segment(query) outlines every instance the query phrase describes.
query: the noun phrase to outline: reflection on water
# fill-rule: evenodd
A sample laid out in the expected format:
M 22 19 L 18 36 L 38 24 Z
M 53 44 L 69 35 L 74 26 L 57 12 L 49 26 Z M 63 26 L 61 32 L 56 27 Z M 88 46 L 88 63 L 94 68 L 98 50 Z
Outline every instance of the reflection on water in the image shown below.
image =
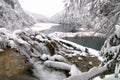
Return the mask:
M 77 38 L 79 37 L 74 38 L 76 37 L 72 37 L 70 38 L 64 38 L 67 40 L 74 42 L 83 46 L 89 47 L 97 50 L 100 50 L 103 44 L 104 44 L 105 38 L 97 37 L 81 37 Z

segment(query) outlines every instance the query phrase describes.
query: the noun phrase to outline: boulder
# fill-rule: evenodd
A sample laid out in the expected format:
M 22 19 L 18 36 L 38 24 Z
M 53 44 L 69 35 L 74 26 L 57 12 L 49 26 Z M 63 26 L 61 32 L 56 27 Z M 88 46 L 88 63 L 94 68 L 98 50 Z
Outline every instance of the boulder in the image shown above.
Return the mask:
M 33 77 L 35 76 L 32 76 L 32 71 L 29 69 L 31 69 L 31 65 L 28 63 L 27 62 L 26 57 L 24 56 L 20 56 L 20 55 L 16 49 L 8 49 L 10 48 L 6 49 L 5 48 L 4 52 L 0 53 L 0 80 L 3 79 L 8 80 L 6 79 L 11 80 L 19 80 L 19 78 L 23 80 L 37 80 Z

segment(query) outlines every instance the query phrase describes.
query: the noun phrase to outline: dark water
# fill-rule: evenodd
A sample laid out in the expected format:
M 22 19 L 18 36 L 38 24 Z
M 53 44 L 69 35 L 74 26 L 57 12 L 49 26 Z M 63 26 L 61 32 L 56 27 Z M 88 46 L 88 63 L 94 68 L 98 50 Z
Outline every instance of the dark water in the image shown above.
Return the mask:
M 82 37 L 78 38 L 72 37 L 74 38 L 64 38 L 67 40 L 74 42 L 83 46 L 89 47 L 97 50 L 100 50 L 105 41 L 105 38 L 95 37 Z

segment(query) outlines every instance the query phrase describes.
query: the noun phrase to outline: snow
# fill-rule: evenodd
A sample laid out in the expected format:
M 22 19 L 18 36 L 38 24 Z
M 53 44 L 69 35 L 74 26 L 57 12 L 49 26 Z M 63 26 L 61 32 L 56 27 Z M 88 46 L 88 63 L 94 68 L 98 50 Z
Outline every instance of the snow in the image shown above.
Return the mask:
M 54 39 L 58 41 L 59 41 L 70 44 L 74 46 L 78 49 L 83 50 L 81 51 L 85 51 L 85 47 L 82 46 L 72 42 L 65 40 L 57 38 Z
M 66 60 L 63 56 L 59 55 L 53 55 L 51 58 L 51 60 L 56 61 L 66 62 Z
M 99 66 L 100 67 L 95 67 L 91 68 L 88 72 L 84 72 L 76 75 L 73 75 L 77 73 L 73 71 L 76 71 L 74 70 L 71 72 L 74 74 L 69 77 L 63 80 L 89 80 L 89 79 L 94 77 L 94 76 L 99 74 L 104 71 L 108 69 L 107 67 L 109 63 L 110 63 L 114 60 L 110 60 L 108 63 L 101 67 Z M 75 68 L 75 67 L 74 66 L 74 68 Z M 76 70 L 77 70 L 77 69 L 76 68 Z
M 62 62 L 66 62 L 66 60 L 63 56 L 59 55 L 55 55 L 51 56 L 46 54 L 42 54 L 41 59 L 45 60 L 58 61 Z
M 29 44 L 25 41 L 19 38 L 18 37 L 15 41 L 21 44 L 27 44 L 27 45 Z
M 57 38 L 54 39 L 62 42 L 67 43 L 68 43 L 75 47 L 77 48 L 75 49 L 79 49 L 82 50 L 83 55 L 85 55 L 85 51 L 86 47 L 84 47 L 75 43 L 74 43 L 70 41 L 65 40 Z M 89 53 L 92 55 L 96 55 L 94 56 L 101 57 L 99 55 L 99 51 L 95 50 L 91 48 L 87 48 Z
M 115 77 L 118 78 L 118 75 L 120 71 L 120 64 L 118 63 L 116 63 L 115 72 Z
M 32 63 L 34 68 L 33 71 L 35 76 L 39 78 L 39 80 L 64 80 L 62 79 L 66 78 L 64 74 L 62 72 L 56 71 L 46 67 L 42 64 L 41 63 L 40 61 L 36 61 L 35 58 L 31 58 L 30 60 L 29 58 L 30 63 Z
M 34 75 L 36 76 L 37 75 L 38 76 L 40 80 L 61 80 L 65 78 L 65 75 L 61 72 L 56 71 L 52 71 L 45 69 L 45 67 L 40 65 L 36 65 L 37 68 L 38 66 L 37 71 L 33 71 L 37 74 Z M 36 73 L 36 72 L 37 72 L 38 73 Z
M 16 48 L 16 45 L 14 41 L 13 40 L 9 40 L 9 44 L 11 47 L 12 48 Z
M 120 26 L 118 25 L 116 25 L 115 28 L 115 34 L 116 34 L 119 39 L 120 37 Z
M 85 52 L 81 52 L 83 53 L 79 53 L 83 56 L 87 56 L 89 54 Z
M 94 64 L 90 61 L 89 64 L 92 65 Z
M 32 29 L 34 31 L 39 31 L 49 29 L 53 26 L 58 25 L 60 24 L 58 24 L 46 23 L 39 23 L 35 24 L 33 27 L 29 28 Z
M 50 67 L 57 69 L 68 70 L 70 70 L 71 67 L 72 66 L 66 63 L 62 62 L 51 61 L 49 60 L 47 61 L 45 61 L 44 64 L 45 66 Z
M 102 37 L 106 36 L 105 35 L 101 33 L 97 33 L 90 31 L 92 32 L 74 32 L 76 33 L 68 32 L 54 32 L 48 35 L 50 37 L 57 38 L 55 37 L 59 38 L 72 37 L 78 36 L 79 37 L 86 36 L 90 37 L 88 36 L 94 36 L 99 37 L 97 36 Z
M 69 74 L 71 74 L 71 76 L 77 75 L 83 73 L 75 66 L 77 65 L 72 65 L 70 70 Z
M 44 54 L 41 56 L 41 59 L 45 60 L 50 59 L 50 55 Z
M 13 34 L 21 33 L 23 31 L 19 29 L 14 31 L 13 30 Z
M 104 72 L 102 71 L 106 70 L 106 66 L 102 67 L 95 67 L 91 69 L 87 72 L 83 72 L 83 73 L 71 76 L 68 78 L 64 80 L 88 80 L 101 72 Z
M 12 48 L 14 48 L 18 47 L 16 44 L 17 43 L 22 45 L 19 46 L 19 51 L 20 50 L 22 54 L 20 55 L 25 55 L 29 60 L 30 62 L 33 66 L 34 75 L 38 77 L 41 80 L 62 80 L 66 78 L 64 74 L 62 72 L 56 71 L 52 71 L 50 67 L 54 68 L 55 69 L 60 69 L 70 71 L 71 76 L 75 75 L 76 76 L 77 74 L 81 74 L 81 73 L 78 68 L 74 65 L 71 66 L 70 64 L 66 63 L 65 64 L 66 60 L 63 56 L 59 55 L 55 55 L 51 56 L 47 54 L 50 54 L 46 52 L 48 51 L 47 49 L 43 44 L 39 43 L 35 42 L 37 41 L 32 41 L 32 43 L 31 43 L 35 48 L 36 50 L 33 49 L 33 52 L 31 52 L 29 46 L 30 44 L 26 41 L 20 38 L 22 37 L 18 36 L 20 33 L 25 32 L 21 30 L 17 30 L 13 32 L 10 32 L 6 30 L 1 31 L 4 32 L 7 37 L 4 38 L 8 40 L 7 41 Z M 78 49 L 83 51 L 83 53 L 88 54 L 86 53 L 85 52 L 85 47 L 79 45 L 72 42 L 60 39 L 57 40 L 68 43 L 74 46 Z M 37 59 L 34 59 L 29 56 L 35 57 L 39 57 L 40 56 L 41 59 L 46 60 L 48 61 L 42 62 Z M 42 39 L 43 39 L 41 35 L 33 36 L 31 34 L 31 37 L 36 38 L 41 40 Z M 72 50 L 70 51 L 72 51 L 75 53 L 70 55 L 72 56 L 70 57 L 75 56 L 80 53 L 78 52 L 80 51 L 76 52 L 78 51 L 75 52 Z M 28 33 L 29 32 L 24 33 L 29 37 L 32 32 L 32 31 Z M 38 54 L 37 49 L 40 49 L 38 50 L 41 55 L 39 55 Z M 90 50 L 90 52 L 94 52 L 95 54 L 94 50 Z M 25 30 L 28 31 L 30 30 Z M 46 76 L 47 74 L 47 78 Z M 38 30 L 38 27 L 37 28 Z
M 42 39 L 42 36 L 38 35 L 37 34 L 36 39 Z
M 88 79 L 87 75 L 76 75 L 72 76 L 68 78 L 64 79 L 65 80 L 88 80 Z
M 78 60 L 84 60 L 80 57 L 78 57 Z
M 1 49 L 0 48 L 0 52 L 3 52 L 5 50 Z

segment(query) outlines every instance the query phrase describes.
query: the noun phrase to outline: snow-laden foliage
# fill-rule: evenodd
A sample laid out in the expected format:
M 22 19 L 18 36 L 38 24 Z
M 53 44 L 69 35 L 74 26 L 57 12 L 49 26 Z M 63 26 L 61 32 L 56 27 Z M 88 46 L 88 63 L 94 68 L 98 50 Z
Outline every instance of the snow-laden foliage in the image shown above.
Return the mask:
M 101 55 L 101 57 L 102 55 L 104 59 L 103 64 L 104 66 L 108 61 L 112 60 L 114 61 L 110 64 L 112 65 L 107 66 L 109 67 L 109 72 L 107 73 L 107 72 L 104 74 L 112 73 L 114 73 L 115 71 L 116 75 L 117 76 L 120 70 L 119 68 L 120 54 L 120 43 L 119 32 L 119 28 L 120 26 L 118 25 L 117 24 L 115 32 L 113 32 L 115 33 L 111 35 L 110 38 L 108 38 L 102 48 L 100 53 Z
M 67 24 L 66 19 L 65 21 L 65 17 L 66 13 L 65 15 L 65 10 L 63 10 L 59 12 L 54 15 L 50 18 L 51 22 L 56 23 L 63 24 Z
M 90 4 L 86 4 L 91 1 L 89 0 L 66 0 L 64 1 L 65 7 L 66 8 L 52 17 L 53 22 L 55 22 L 63 24 L 70 24 L 76 26 L 80 26 L 89 27 L 87 26 L 91 27 L 90 23 L 91 19 L 88 17 L 90 17 L 90 13 L 88 12 L 90 9 L 91 2 Z
M 116 24 L 119 24 L 119 20 L 120 8 L 120 1 L 118 0 L 65 0 L 66 12 L 67 15 L 65 19 L 67 19 L 71 24 L 72 20 L 76 25 L 77 23 L 82 24 L 83 27 L 94 28 L 95 32 L 96 31 L 102 32 L 107 34 L 105 35 L 110 35 L 113 31 L 115 27 Z
M 21 6 L 18 1 L 19 0 L 0 0 L 0 26 L 1 28 L 5 27 L 11 30 L 13 30 L 17 28 L 20 28 L 24 26 L 30 26 L 34 24 L 34 22 L 31 17 L 26 14 L 21 7 Z
M 114 30 L 116 24 L 119 24 L 119 17 L 120 11 L 119 13 L 120 9 L 120 1 L 118 0 L 93 0 L 91 10 L 91 12 L 93 15 L 94 16 L 93 19 L 96 17 L 98 17 L 100 22 L 101 23 L 97 26 L 101 26 L 97 29 L 99 30 L 100 29 L 101 30 L 108 35 L 109 34 L 110 35 Z

